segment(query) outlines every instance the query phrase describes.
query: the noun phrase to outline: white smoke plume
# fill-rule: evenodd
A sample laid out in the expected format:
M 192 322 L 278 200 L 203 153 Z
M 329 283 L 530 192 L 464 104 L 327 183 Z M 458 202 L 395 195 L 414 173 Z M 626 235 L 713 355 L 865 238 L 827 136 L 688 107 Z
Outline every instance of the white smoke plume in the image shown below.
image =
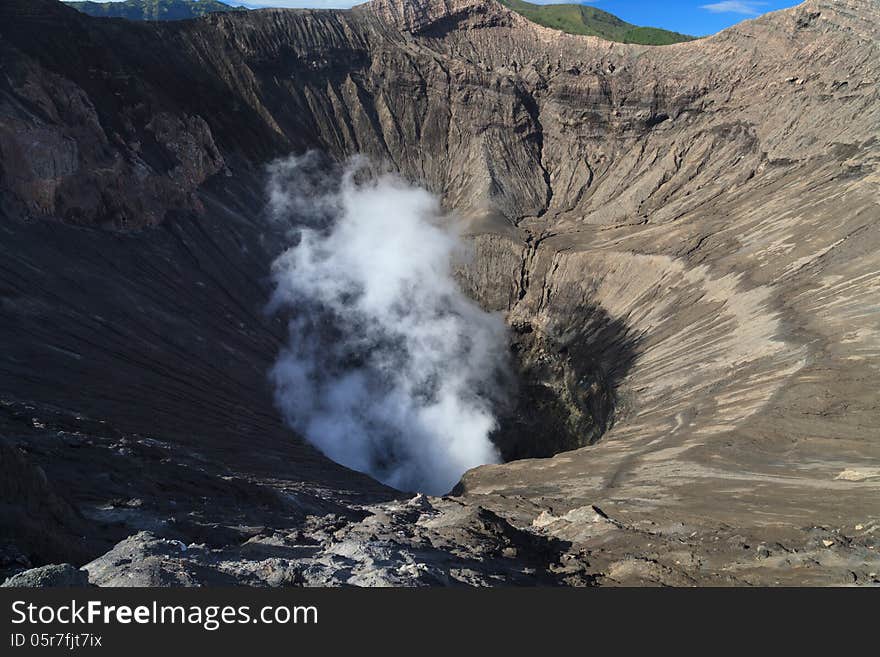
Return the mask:
M 508 371 L 505 325 L 499 316 L 485 312 L 461 292 L 453 276 L 453 262 L 464 251 L 451 216 L 443 213 L 435 197 L 391 175 L 370 176 L 364 161 L 352 161 L 342 170 L 328 171 L 314 154 L 278 162 L 270 170 L 270 209 L 276 219 L 291 222 L 294 245 L 274 262 L 275 292 L 271 307 L 290 311 L 289 342 L 271 372 L 277 402 L 288 424 L 333 460 L 401 490 L 443 494 L 450 490 L 468 468 L 500 461 L 489 435 L 497 426 L 493 410 Z

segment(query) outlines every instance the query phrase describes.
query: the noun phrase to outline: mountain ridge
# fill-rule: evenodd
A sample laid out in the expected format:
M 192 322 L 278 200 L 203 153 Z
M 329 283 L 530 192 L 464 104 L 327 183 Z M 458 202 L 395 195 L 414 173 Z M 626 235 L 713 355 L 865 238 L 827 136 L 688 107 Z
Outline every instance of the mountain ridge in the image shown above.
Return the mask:
M 596 8 L 573 4 L 553 5 L 536 5 L 520 0 L 500 0 L 501 4 L 542 26 L 558 29 L 566 33 L 599 37 L 611 41 L 649 45 L 665 45 L 693 40 L 690 36 L 659 28 L 638 26 L 628 23 L 609 13 Z M 231 11 L 247 11 L 246 7 L 224 3 L 217 0 L 125 0 L 121 2 L 71 1 L 65 3 L 82 12 L 95 17 L 109 17 L 148 21 L 170 21 L 196 18 L 207 14 Z
M 594 7 L 578 4 L 561 4 L 539 5 L 519 0 L 498 0 L 505 6 L 538 24 L 572 34 L 595 36 L 612 41 L 645 45 L 666 45 L 694 40 L 695 37 L 668 30 L 647 26 L 639 26 L 629 23 L 610 13 Z
M 100 2 L 75 0 L 65 2 L 70 6 L 90 16 L 110 18 L 124 18 L 130 20 L 153 21 L 168 21 L 192 19 L 211 13 L 247 10 L 242 6 L 235 6 L 215 0 L 125 0 L 118 2 Z

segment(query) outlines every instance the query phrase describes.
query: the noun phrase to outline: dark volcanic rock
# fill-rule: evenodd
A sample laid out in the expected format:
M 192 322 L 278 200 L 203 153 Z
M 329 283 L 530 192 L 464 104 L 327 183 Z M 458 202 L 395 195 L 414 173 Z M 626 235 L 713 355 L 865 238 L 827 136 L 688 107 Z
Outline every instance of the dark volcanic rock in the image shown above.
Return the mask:
M 181 559 L 181 555 L 187 551 L 187 546 L 179 541 L 172 541 L 158 538 L 147 532 L 141 532 L 124 540 L 103 556 L 85 566 L 91 581 L 98 586 L 131 587 L 217 585 L 233 583 L 230 578 L 211 576 L 212 572 L 200 566 L 193 566 L 187 559 Z
M 101 547 L 86 537 L 91 531 L 89 524 L 69 503 L 55 491 L 42 468 L 30 462 L 24 454 L 0 437 L 0 544 L 10 545 L 4 550 L 6 557 L 0 563 L 0 574 L 8 574 L 34 563 L 49 562 L 67 559 L 82 560 L 89 552 Z
M 42 588 L 46 587 L 67 588 L 79 588 L 89 586 L 89 580 L 88 573 L 69 564 L 49 565 L 24 571 L 9 578 L 2 584 L 3 587 L 24 588 Z
M 408 501 L 366 507 L 363 520 L 350 520 L 337 515 L 313 516 L 298 529 L 257 535 L 238 546 L 216 548 L 162 539 L 144 531 L 125 540 L 104 555 L 85 566 L 93 583 L 102 586 L 197 586 L 241 583 L 258 586 L 308 585 L 315 586 L 413 586 L 460 585 L 592 583 L 592 577 L 584 572 L 584 567 L 566 568 L 561 562 L 569 543 L 520 530 L 490 510 L 449 500 L 430 500 L 420 495 Z

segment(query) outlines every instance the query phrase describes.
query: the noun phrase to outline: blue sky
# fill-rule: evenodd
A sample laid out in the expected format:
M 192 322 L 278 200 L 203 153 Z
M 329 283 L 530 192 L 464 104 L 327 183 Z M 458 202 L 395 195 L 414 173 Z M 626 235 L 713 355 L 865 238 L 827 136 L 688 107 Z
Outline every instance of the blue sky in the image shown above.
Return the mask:
M 589 4 L 610 12 L 631 23 L 639 25 L 659 27 L 693 35 L 701 36 L 714 33 L 741 21 L 767 12 L 797 5 L 798 1 L 788 0 L 594 0 L 582 4 Z M 290 7 L 343 8 L 359 4 L 364 0 L 221 0 L 228 4 L 255 7 Z M 566 0 L 528 0 L 537 4 L 560 4 Z
M 753 18 L 767 12 L 794 6 L 799 4 L 799 0 L 667 0 L 663 1 L 629 0 L 600 0 L 586 3 L 614 14 L 626 21 L 638 25 L 659 27 L 683 33 L 699 36 L 712 34 L 746 19 Z M 529 0 L 538 4 L 554 4 L 554 2 Z

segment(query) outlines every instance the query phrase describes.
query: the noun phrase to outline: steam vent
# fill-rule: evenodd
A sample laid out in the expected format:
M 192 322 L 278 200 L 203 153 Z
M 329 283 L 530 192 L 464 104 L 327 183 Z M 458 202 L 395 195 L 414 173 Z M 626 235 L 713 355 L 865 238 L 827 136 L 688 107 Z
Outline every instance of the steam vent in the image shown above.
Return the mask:
M 800 585 L 877 584 L 880 565 L 880 7 L 875 0 L 810 0 L 698 40 L 663 46 L 628 45 L 541 28 L 493 0 L 376 0 L 349 10 L 260 10 L 209 14 L 196 20 L 151 23 L 93 18 L 54 0 L 2 0 L 0 15 L 0 581 L 49 564 L 71 564 L 94 585 Z

